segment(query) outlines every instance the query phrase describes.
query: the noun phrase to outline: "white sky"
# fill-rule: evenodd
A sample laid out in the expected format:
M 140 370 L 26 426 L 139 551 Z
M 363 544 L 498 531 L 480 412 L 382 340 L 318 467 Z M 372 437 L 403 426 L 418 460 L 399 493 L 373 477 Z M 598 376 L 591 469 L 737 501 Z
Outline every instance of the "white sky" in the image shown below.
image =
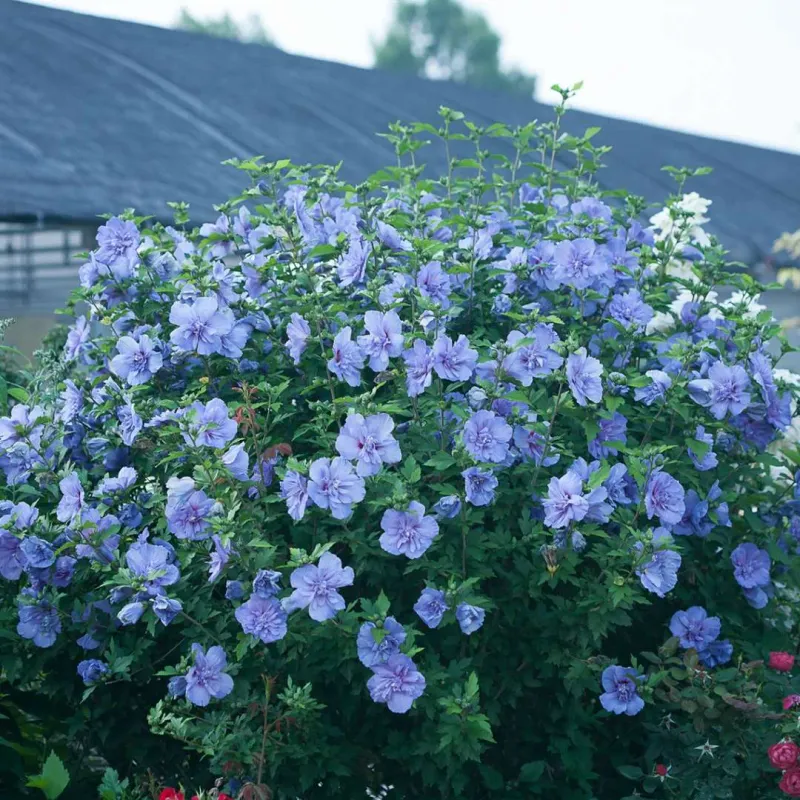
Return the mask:
M 575 107 L 695 133 L 800 152 L 800 0 L 543 0 L 463 0 L 465 5 L 483 11 L 503 40 L 503 61 L 539 76 L 539 99 L 552 100 L 549 85 L 585 81 Z M 236 0 L 235 5 L 226 0 L 31 0 L 44 5 L 170 27 L 183 5 L 198 17 L 218 16 L 228 10 L 240 21 L 255 11 L 279 46 L 289 52 L 364 66 L 372 64 L 371 41 L 382 36 L 392 20 L 393 0 Z

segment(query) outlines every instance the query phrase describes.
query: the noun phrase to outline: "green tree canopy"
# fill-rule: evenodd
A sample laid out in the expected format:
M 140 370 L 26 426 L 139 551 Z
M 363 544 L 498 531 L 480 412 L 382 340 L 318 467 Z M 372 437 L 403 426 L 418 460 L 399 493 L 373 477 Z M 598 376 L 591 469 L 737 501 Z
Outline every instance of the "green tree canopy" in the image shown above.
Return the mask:
M 397 0 L 395 17 L 384 40 L 374 45 L 376 67 L 470 84 L 477 86 L 523 92 L 532 95 L 536 79 L 517 70 L 503 70 L 499 60 L 500 37 L 481 13 L 465 9 L 455 0 L 424 0 L 418 3 L 411 0 Z
M 240 24 L 227 12 L 220 17 L 203 20 L 193 16 L 187 9 L 183 8 L 177 21 L 175 27 L 183 30 L 246 42 L 274 46 L 274 42 L 257 14 L 253 14 L 248 17 L 246 22 Z

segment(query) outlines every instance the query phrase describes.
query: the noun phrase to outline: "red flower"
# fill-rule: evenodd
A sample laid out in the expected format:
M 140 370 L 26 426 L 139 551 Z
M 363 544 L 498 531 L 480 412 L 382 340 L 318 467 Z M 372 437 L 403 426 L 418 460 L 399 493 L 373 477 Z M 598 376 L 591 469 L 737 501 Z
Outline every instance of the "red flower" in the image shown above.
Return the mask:
M 787 652 L 774 651 L 769 654 L 768 666 L 773 669 L 780 672 L 788 672 L 792 670 L 795 661 L 795 657 Z
M 771 765 L 776 768 L 782 770 L 787 770 L 795 765 L 800 755 L 800 748 L 792 740 L 785 740 L 775 744 L 768 748 L 768 754 Z
M 800 797 L 800 767 L 792 767 L 785 772 L 779 784 L 779 788 L 787 795 L 794 797 Z
M 662 777 L 666 777 L 668 773 L 668 767 L 663 764 L 655 764 L 655 774 Z
M 800 694 L 791 694 L 783 699 L 783 706 L 784 710 L 789 710 L 799 705 L 800 705 Z
M 159 796 L 159 800 L 184 800 L 184 794 L 171 787 L 167 787 L 162 790 Z
M 232 800 L 234 799 L 230 796 L 224 793 L 220 793 L 218 796 L 218 800 Z

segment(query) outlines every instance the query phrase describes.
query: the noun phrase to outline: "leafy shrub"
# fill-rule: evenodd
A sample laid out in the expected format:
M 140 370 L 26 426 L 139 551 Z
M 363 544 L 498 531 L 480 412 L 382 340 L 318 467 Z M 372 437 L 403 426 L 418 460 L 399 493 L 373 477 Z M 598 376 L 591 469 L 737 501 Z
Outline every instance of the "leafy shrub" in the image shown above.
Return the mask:
M 392 126 L 399 163 L 358 185 L 346 185 L 333 170 L 251 160 L 234 164 L 253 179 L 244 194 L 220 206 L 217 222 L 189 230 L 187 207 L 176 203 L 172 228 L 128 212 L 103 224 L 74 299 L 91 309 L 69 331 L 63 362 L 0 425 L 5 502 L 0 543 L 2 670 L 14 687 L 49 698 L 70 732 L 73 785 L 94 755 L 129 777 L 167 785 L 206 786 L 222 776 L 227 791 L 251 797 L 394 797 L 613 798 L 664 788 L 680 798 L 765 797 L 775 790 L 765 753 L 785 721 L 779 705 L 792 680 L 763 666 L 768 650 L 794 650 L 798 518 L 790 424 L 798 377 L 773 368 L 772 356 L 789 350 L 747 273 L 728 274 L 722 247 L 702 230 L 709 203 L 683 187 L 698 171 L 674 169 L 677 191 L 643 229 L 643 200 L 600 190 L 595 177 L 604 148 L 560 131 L 563 103 L 550 124 L 480 129 L 444 108 L 441 125 Z M 418 166 L 423 135 L 442 139 L 452 160 L 447 176 L 432 180 Z

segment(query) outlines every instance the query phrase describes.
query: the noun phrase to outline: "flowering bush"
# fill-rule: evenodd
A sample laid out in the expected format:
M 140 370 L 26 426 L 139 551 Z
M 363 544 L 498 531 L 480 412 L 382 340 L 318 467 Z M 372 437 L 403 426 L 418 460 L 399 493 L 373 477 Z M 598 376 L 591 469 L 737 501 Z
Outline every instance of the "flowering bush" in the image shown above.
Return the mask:
M 3 675 L 17 691 L 48 696 L 70 732 L 72 773 L 97 754 L 142 786 L 198 786 L 224 777 L 223 792 L 251 797 L 465 797 L 620 797 L 663 787 L 684 798 L 765 796 L 775 785 L 765 757 L 791 677 L 764 666 L 768 651 L 792 651 L 800 522 L 790 432 L 798 377 L 772 367 L 788 348 L 747 273 L 727 273 L 723 249 L 702 230 L 710 202 L 682 188 L 697 171 L 673 170 L 678 191 L 644 228 L 642 199 L 600 192 L 595 177 L 603 150 L 592 145 L 593 129 L 578 137 L 560 133 L 563 102 L 552 124 L 480 129 L 444 108 L 441 125 L 392 126 L 399 166 L 349 186 L 333 170 L 251 160 L 234 164 L 254 180 L 242 195 L 220 206 L 217 222 L 190 230 L 186 207 L 177 203 L 171 228 L 127 212 L 102 224 L 73 301 L 87 308 L 70 330 L 62 363 L 40 378 L 0 424 Z M 438 180 L 417 168 L 423 135 L 443 139 L 452 167 Z M 774 669 L 792 669 L 787 658 L 771 659 Z

